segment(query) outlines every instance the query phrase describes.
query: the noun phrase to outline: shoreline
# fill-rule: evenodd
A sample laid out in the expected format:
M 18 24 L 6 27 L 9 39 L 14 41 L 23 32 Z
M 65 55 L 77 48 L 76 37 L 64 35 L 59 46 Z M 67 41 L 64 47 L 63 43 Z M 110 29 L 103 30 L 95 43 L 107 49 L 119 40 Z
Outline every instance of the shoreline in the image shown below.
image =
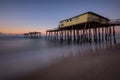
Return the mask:
M 21 77 L 17 77 L 11 80 L 119 80 L 120 78 L 119 73 L 120 75 L 120 63 L 119 65 L 120 57 L 120 44 L 116 44 L 113 48 L 110 48 L 100 51 L 97 52 L 97 51 L 91 53 L 89 52 L 86 54 L 78 56 L 72 56 L 65 58 L 64 58 L 60 61 L 58 63 L 54 64 L 53 65 L 42 70 L 38 70 L 34 72 L 27 75 Z

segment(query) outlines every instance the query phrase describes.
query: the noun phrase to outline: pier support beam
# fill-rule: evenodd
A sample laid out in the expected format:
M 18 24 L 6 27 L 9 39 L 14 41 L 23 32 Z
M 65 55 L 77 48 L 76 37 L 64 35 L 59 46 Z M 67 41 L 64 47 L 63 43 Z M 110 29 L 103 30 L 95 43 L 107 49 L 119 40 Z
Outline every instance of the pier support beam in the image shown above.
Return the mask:
M 101 37 L 100 32 L 100 28 L 98 28 L 98 30 L 99 42 L 101 42 Z
M 113 33 L 114 43 L 116 43 L 116 39 L 115 32 L 115 26 L 113 26 Z
M 91 27 L 90 23 L 88 27 L 89 31 L 89 43 L 93 42 L 92 41 L 92 36 L 91 32 L 91 28 L 90 25 Z
M 75 33 L 75 29 L 73 29 L 73 39 L 75 43 L 76 38 Z
M 109 28 L 109 37 L 110 43 L 112 39 L 111 35 L 112 37 L 111 25 Z
M 64 34 L 65 38 L 65 42 L 67 39 L 66 30 L 64 30 L 65 36 Z
M 94 38 L 94 42 L 97 43 L 97 28 L 94 28 L 93 30 Z
M 69 40 L 72 41 L 72 30 L 69 30 Z
M 77 44 L 79 41 L 79 32 L 78 28 L 76 32 L 77 36 L 76 35 L 77 38 Z
M 67 40 L 69 40 L 69 31 L 67 29 Z
M 83 29 L 83 41 L 85 44 L 86 40 L 86 29 L 87 25 L 86 23 Z
M 107 42 L 107 27 L 105 27 L 105 39 Z
M 102 27 L 102 42 L 104 42 L 104 27 Z
M 61 32 L 60 35 L 60 40 L 63 41 L 63 30 L 59 31 Z

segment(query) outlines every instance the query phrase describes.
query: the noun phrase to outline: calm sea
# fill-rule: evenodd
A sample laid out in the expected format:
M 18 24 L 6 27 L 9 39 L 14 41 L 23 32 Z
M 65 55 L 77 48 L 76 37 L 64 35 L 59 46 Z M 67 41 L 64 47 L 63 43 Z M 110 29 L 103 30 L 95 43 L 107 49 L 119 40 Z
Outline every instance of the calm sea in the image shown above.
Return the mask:
M 90 52 L 101 50 L 102 50 L 110 46 L 112 46 L 115 44 L 113 43 L 97 43 L 99 44 L 91 43 L 93 44 L 85 43 L 87 44 L 70 43 L 71 44 L 55 41 L 47 40 L 43 38 L 44 39 L 34 39 L 16 38 L 7 38 L 3 39 L 4 38 L 0 39 L 0 79 L 7 77 L 15 76 L 20 75 L 26 74 L 32 72 L 33 70 L 42 69 L 51 65 L 55 63 L 61 59 L 67 57 L 71 56 L 75 56 L 84 54 L 89 51 Z M 118 33 L 116 36 L 117 43 L 120 43 L 120 36 Z

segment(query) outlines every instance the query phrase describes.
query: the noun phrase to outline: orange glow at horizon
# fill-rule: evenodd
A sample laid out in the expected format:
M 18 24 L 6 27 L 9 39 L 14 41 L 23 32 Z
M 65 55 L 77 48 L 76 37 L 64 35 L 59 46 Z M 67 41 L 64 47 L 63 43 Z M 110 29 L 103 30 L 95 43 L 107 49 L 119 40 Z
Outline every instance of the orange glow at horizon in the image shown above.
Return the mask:
M 37 31 L 35 32 L 40 32 L 44 35 L 46 30 L 48 29 L 40 28 L 36 28 L 38 29 L 34 28 L 34 29 L 30 28 L 26 29 L 28 28 L 12 28 L 8 27 L 6 28 L 0 27 L 0 31 L 1 33 L 10 34 L 22 34 L 30 32 L 32 32 Z
M 0 31 L 1 33 L 5 33 L 5 34 L 24 34 L 24 33 L 28 33 L 28 32 L 34 32 L 35 30 L 36 32 L 41 32 L 44 35 L 46 34 L 46 30 L 47 30 L 47 28 L 40 28 L 39 26 L 38 28 L 35 27 L 35 28 L 34 27 L 31 28 L 31 27 L 27 28 L 28 27 L 20 28 L 20 27 L 6 27 L 6 26 L 5 27 L 0 27 Z M 120 26 L 117 26 L 115 27 L 115 31 L 120 33 Z M 6 28 L 5 28 L 6 27 Z

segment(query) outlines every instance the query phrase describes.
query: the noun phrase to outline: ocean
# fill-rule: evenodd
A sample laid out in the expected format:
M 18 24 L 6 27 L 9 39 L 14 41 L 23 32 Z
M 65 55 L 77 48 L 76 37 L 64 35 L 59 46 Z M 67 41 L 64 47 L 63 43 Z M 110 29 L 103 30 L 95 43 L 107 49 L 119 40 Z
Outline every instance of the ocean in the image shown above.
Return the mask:
M 21 38 L 3 38 L 1 39 L 0 40 L 0 80 L 6 78 L 22 75 L 28 74 L 29 73 L 33 73 L 31 72 L 38 69 L 42 69 L 41 70 L 53 64 L 58 62 L 59 61 L 63 58 L 69 57 L 70 56 L 74 56 L 86 54 L 87 52 L 91 52 L 103 50 L 111 46 L 111 47 L 114 46 L 114 43 L 112 42 L 105 43 L 107 42 L 101 43 L 93 43 L 91 44 L 87 43 L 83 44 L 75 43 L 66 43 L 62 42 L 62 43 L 58 41 L 48 40 L 44 38 L 39 39 Z M 120 34 L 116 34 L 116 39 L 117 43 L 120 43 Z

